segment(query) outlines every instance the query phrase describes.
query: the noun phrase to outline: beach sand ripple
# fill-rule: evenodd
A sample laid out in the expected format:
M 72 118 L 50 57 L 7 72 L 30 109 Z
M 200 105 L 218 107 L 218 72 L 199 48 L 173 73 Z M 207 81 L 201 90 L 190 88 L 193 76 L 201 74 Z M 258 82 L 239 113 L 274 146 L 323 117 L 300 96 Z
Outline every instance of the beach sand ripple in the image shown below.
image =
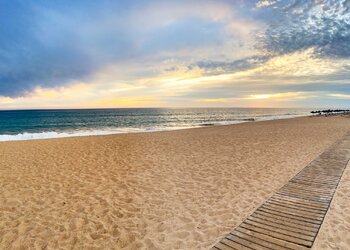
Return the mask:
M 0 249 L 206 249 L 230 231 L 266 199 L 329 146 L 344 135 L 350 128 L 350 119 L 337 117 L 319 117 L 272 121 L 166 132 L 117 135 L 0 143 Z M 345 217 L 348 207 L 345 202 L 339 202 L 338 206 L 344 211 L 342 216 L 335 214 L 330 225 L 344 232 L 349 228 L 349 218 Z M 334 241 L 343 241 L 349 246 L 349 239 L 342 235 L 334 235 Z M 338 199 L 345 199 L 347 185 L 343 185 L 344 192 L 338 194 Z M 319 242 L 322 246 L 329 243 Z

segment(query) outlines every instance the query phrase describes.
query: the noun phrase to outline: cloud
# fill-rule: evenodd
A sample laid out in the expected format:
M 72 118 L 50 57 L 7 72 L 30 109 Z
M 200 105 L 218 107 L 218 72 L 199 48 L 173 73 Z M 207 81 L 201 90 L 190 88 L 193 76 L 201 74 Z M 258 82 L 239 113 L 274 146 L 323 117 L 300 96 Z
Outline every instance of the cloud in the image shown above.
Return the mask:
M 113 64 L 128 63 L 132 60 L 140 62 L 147 61 L 152 62 L 154 68 L 166 58 L 179 57 L 189 60 L 193 57 L 211 57 L 219 52 L 217 48 L 227 48 L 233 39 L 243 39 L 247 36 L 245 28 L 238 30 L 241 21 L 234 22 L 232 7 L 223 1 L 214 4 L 210 1 L 203 1 L 200 5 L 195 1 L 181 1 L 169 3 L 162 1 L 146 1 L 135 4 L 131 1 L 107 1 L 83 3 L 79 1 L 71 2 L 42 2 L 36 5 L 30 1 L 14 1 L 7 2 L 0 12 L 0 21 L 7 24 L 0 26 L 0 95 L 13 97 L 24 95 L 39 86 L 44 87 L 51 87 L 69 85 L 76 81 L 88 81 L 93 74 Z M 228 29 L 229 25 L 236 27 L 233 38 Z M 246 21 L 244 25 L 250 25 Z
M 328 94 L 328 96 L 334 97 L 342 99 L 350 99 L 350 94 L 341 94 L 337 93 L 339 94 Z
M 349 1 L 345 0 L 338 1 L 333 0 L 301 1 L 296 0 L 284 6 L 283 1 L 279 2 L 279 8 L 273 11 L 277 13 L 283 11 L 283 16 L 282 20 L 269 26 L 265 33 L 260 39 L 259 45 L 268 52 L 272 54 L 283 54 L 310 48 L 314 48 L 319 56 L 331 57 L 350 58 L 350 7 Z
M 288 105 L 292 104 L 296 105 L 298 102 L 306 100 L 312 100 L 320 96 L 319 94 L 300 92 L 281 92 L 283 93 L 259 94 L 243 95 L 239 96 L 222 98 L 203 98 L 195 99 L 195 102 L 205 105 L 227 106 L 232 105 L 240 105 L 244 104 L 245 106 L 252 107 L 270 107 L 276 105 L 277 102 L 280 107 L 288 107 Z
M 206 74 L 210 74 L 231 73 L 241 71 L 249 69 L 254 68 L 261 65 L 269 59 L 269 57 L 267 56 L 252 56 L 245 58 L 241 59 L 232 61 L 200 61 L 193 64 L 189 65 L 189 69 L 191 69 L 195 67 L 197 67 L 204 70 Z
M 302 103 L 308 98 L 312 99 L 320 93 L 335 92 L 347 94 L 350 90 L 350 76 L 348 72 L 350 61 L 345 59 L 327 58 L 320 58 L 314 54 L 314 49 L 311 48 L 293 53 L 264 58 L 256 63 L 249 63 L 250 59 L 236 62 L 213 62 L 209 61 L 193 64 L 195 65 L 186 71 L 187 77 L 164 78 L 164 82 L 171 82 L 171 85 L 178 87 L 173 89 L 173 93 L 188 100 L 194 99 L 202 103 L 236 102 L 242 104 L 248 104 L 247 100 L 262 100 L 266 99 L 283 102 L 282 97 L 286 97 L 285 101 L 299 100 Z M 179 76 L 185 76 L 180 71 Z M 191 75 L 191 70 L 195 71 Z M 298 96 L 294 95 L 298 92 Z M 326 99 L 318 99 L 321 101 Z
M 319 57 L 316 50 L 313 48 L 303 50 L 299 50 L 295 52 L 272 57 L 265 63 L 260 66 L 249 71 L 243 72 L 245 75 L 249 74 L 258 77 L 258 76 L 265 77 L 272 77 L 276 76 L 282 78 L 292 78 L 296 79 L 299 77 L 318 77 L 323 78 L 328 77 L 333 75 L 342 74 L 342 72 L 348 72 L 350 61 L 346 59 L 322 58 Z
M 25 95 L 27 91 L 31 90 L 38 86 L 44 86 L 49 87 L 66 84 L 78 79 L 82 80 L 89 76 L 90 72 L 98 68 L 101 60 L 92 48 L 81 42 L 82 36 L 76 31 L 83 27 L 81 20 L 73 20 L 64 17 L 63 8 L 59 11 L 51 11 L 48 7 L 44 8 L 38 8 L 28 2 L 11 1 L 11 4 L 1 17 L 1 22 L 6 22 L 6 28 L 4 25 L 0 26 L 0 31 L 2 35 L 0 39 L 0 94 L 10 96 Z
M 261 0 L 263 1 L 259 1 L 256 3 L 256 7 L 258 8 L 270 6 L 275 4 L 276 2 L 277 1 L 273 1 Z
M 331 101 L 344 100 L 327 94 L 348 95 L 350 79 L 350 2 L 345 0 L 279 1 L 243 1 L 211 0 L 147 1 L 73 1 L 42 1 L 38 3 L 14 0 L 6 2 L 0 10 L 0 22 L 7 25 L 0 25 L 0 100 L 2 107 L 24 107 L 45 105 L 49 107 L 127 106 L 168 105 L 192 104 L 229 102 L 247 104 L 257 101 L 278 101 L 281 105 L 287 103 L 277 96 L 284 94 L 287 100 L 304 100 L 306 96 L 312 99 L 316 95 Z M 287 97 L 287 93 L 298 93 L 299 96 Z
M 0 97 L 0 108 L 15 109 L 24 108 L 28 109 L 35 108 L 88 108 L 111 107 L 137 107 L 141 106 L 150 107 L 158 106 L 163 103 L 160 98 L 151 94 L 149 90 L 144 91 L 142 88 L 124 84 L 109 84 L 102 87 L 98 84 L 88 84 L 76 82 L 68 86 L 64 86 L 51 88 L 47 88 L 37 87 L 25 96 L 15 97 Z M 41 105 L 45 103 L 45 107 Z
M 189 65 L 188 70 L 199 68 L 204 75 L 226 75 L 226 78 L 248 82 L 250 81 L 261 82 L 268 82 L 271 84 L 275 81 L 279 82 L 280 85 L 288 85 L 288 82 L 293 81 L 291 82 L 307 83 L 311 81 L 340 81 L 350 81 L 349 68 L 350 70 L 350 60 L 346 59 L 326 58 L 322 58 L 317 55 L 314 48 L 309 48 L 309 49 L 297 51 L 292 53 L 275 56 L 256 56 L 230 62 L 214 61 L 202 61 Z M 282 80 L 284 84 L 280 84 Z

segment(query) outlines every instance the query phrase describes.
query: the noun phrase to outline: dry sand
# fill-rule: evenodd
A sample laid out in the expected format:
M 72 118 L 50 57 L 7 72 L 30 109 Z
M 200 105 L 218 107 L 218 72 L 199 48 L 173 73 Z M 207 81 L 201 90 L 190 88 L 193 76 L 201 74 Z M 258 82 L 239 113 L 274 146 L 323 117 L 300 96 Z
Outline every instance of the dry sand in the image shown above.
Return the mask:
M 350 250 L 350 163 L 348 163 L 341 180 L 324 221 L 317 237 L 314 244 L 313 249 L 318 250 L 318 249 L 327 250 Z
M 0 249 L 122 249 L 207 249 L 239 223 L 287 181 L 329 146 L 350 130 L 350 119 L 338 117 L 316 117 L 251 123 L 167 132 L 71 138 L 0 143 Z M 326 227 L 322 229 L 317 245 L 348 249 L 350 245 L 348 233 L 350 229 L 349 204 L 349 168 L 347 178 L 342 183 L 342 193 L 338 193 L 330 213 L 325 221 Z M 341 234 L 333 232 L 332 236 L 328 235 L 335 225 Z

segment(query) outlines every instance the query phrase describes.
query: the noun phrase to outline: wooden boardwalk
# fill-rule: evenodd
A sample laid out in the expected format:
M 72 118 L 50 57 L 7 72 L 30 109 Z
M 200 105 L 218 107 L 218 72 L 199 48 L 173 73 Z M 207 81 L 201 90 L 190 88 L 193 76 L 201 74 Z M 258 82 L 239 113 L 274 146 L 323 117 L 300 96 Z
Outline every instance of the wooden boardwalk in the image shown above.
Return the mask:
M 343 172 L 346 167 L 350 157 L 350 132 L 339 141 L 323 153 L 301 171 L 259 207 L 235 229 L 212 248 L 213 250 L 244 249 L 310 249 L 312 246 L 326 214 Z

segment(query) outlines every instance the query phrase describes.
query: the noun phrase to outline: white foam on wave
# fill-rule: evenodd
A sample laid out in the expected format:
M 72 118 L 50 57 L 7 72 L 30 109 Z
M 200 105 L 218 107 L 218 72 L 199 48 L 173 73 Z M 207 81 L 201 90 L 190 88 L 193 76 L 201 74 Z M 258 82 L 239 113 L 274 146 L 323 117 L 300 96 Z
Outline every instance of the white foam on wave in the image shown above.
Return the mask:
M 250 122 L 254 122 L 269 121 L 274 120 L 287 119 L 301 117 L 309 116 L 309 114 L 305 113 L 307 114 L 286 114 L 270 116 L 253 117 L 249 118 L 243 118 L 232 121 L 225 121 L 211 122 L 204 124 L 208 126 L 208 124 L 211 125 L 215 126 L 220 125 L 232 125 L 237 124 Z
M 255 121 L 265 121 L 276 120 L 285 119 L 301 117 L 309 116 L 308 112 L 307 114 L 289 114 L 281 115 L 269 116 L 256 118 Z
M 67 132 L 57 132 L 51 131 L 49 132 L 31 133 L 27 133 L 27 132 L 14 135 L 4 134 L 5 135 L 0 135 L 0 141 L 12 141 L 27 140 L 44 139 L 57 138 L 74 137 L 87 136 L 100 135 L 104 135 L 115 134 L 119 132 L 113 131 L 87 131 Z M 118 133 L 122 133 L 124 132 L 120 132 Z
M 171 127 L 144 128 L 122 128 L 101 130 L 81 131 L 58 132 L 54 131 L 33 133 L 26 133 L 28 132 L 17 134 L 6 134 L 0 135 L 0 142 L 7 141 L 16 141 L 29 140 L 46 139 L 59 138 L 74 137 L 89 136 L 104 135 L 121 134 L 130 133 L 153 132 L 166 131 L 177 130 L 202 127 L 210 125 L 216 126 L 225 125 L 229 125 L 248 122 L 274 120 L 292 118 L 306 116 L 308 115 L 287 115 L 271 116 L 254 118 L 249 118 L 240 120 L 232 121 L 225 121 L 209 123 L 185 126 Z
M 189 127 L 172 127 L 170 128 L 164 128 L 154 129 L 146 128 L 148 129 L 126 128 L 122 128 L 107 130 L 102 130 L 82 131 L 62 132 L 48 131 L 50 132 L 27 133 L 28 132 L 17 134 L 6 134 L 0 135 L 0 142 L 7 141 L 17 141 L 30 140 L 47 139 L 58 138 L 77 137 L 88 136 L 107 135 L 118 134 L 135 133 L 150 132 L 154 132 L 174 130 L 178 130 L 187 128 Z

